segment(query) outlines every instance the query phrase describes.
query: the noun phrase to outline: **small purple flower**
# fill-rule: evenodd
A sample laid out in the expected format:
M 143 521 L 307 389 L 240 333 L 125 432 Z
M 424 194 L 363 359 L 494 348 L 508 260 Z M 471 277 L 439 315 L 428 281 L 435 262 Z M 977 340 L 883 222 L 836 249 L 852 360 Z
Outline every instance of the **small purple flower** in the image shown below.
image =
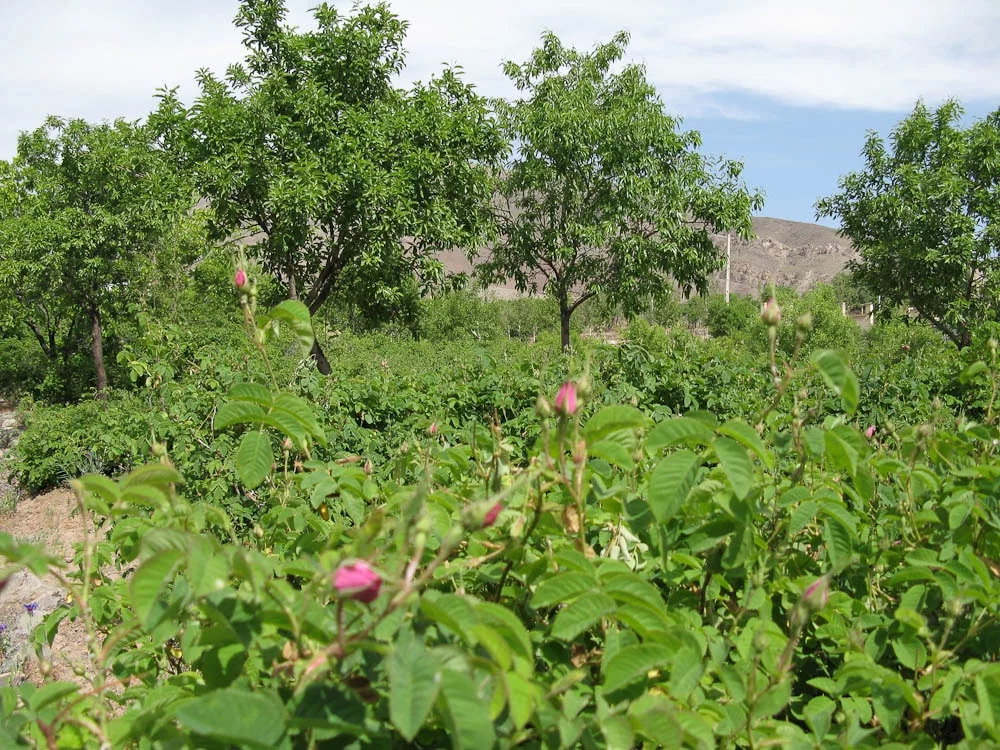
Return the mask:
M 25 610 L 30 614 L 32 614 L 37 610 L 38 606 L 37 602 L 32 602 L 24 605 Z
M 0 633 L 2 633 L 6 632 L 8 628 L 6 623 L 0 623 Z

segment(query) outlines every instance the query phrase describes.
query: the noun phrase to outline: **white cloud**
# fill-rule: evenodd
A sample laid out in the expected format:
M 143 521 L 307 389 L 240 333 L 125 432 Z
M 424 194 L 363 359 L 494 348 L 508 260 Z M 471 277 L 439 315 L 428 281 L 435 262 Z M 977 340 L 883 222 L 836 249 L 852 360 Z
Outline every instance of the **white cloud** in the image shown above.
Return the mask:
M 643 61 L 671 110 L 690 115 L 753 117 L 762 114 L 731 103 L 734 93 L 797 106 L 906 111 L 919 96 L 933 102 L 952 95 L 968 101 L 1000 101 L 1000 3 L 990 0 L 840 0 L 822 3 L 799 0 L 730 1 L 726 0 L 508 0 L 498 3 L 475 0 L 393 0 L 394 11 L 410 21 L 408 79 L 427 78 L 444 62 L 461 64 L 483 93 L 506 96 L 511 90 L 499 67 L 504 59 L 525 60 L 543 29 L 552 29 L 568 43 L 587 49 L 623 27 L 632 32 L 631 58 Z M 155 88 L 179 84 L 185 100 L 196 94 L 192 73 L 203 65 L 219 72 L 241 57 L 240 32 L 231 24 L 237 5 L 233 0 L 87 0 L 38 0 L 30 2 L 5 1 L 0 43 L 0 159 L 13 153 L 16 131 L 36 127 L 47 113 L 98 119 L 143 116 L 152 107 Z M 314 0 L 288 0 L 291 22 L 307 27 Z

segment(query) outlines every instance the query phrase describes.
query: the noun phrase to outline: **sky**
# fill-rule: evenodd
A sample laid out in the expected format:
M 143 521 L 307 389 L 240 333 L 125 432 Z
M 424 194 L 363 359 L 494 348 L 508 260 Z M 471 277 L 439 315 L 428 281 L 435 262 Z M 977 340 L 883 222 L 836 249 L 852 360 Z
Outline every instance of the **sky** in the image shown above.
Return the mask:
M 429 78 L 445 64 L 460 66 L 483 95 L 510 96 L 514 91 L 500 69 L 504 60 L 524 61 L 547 29 L 569 44 L 587 50 L 625 28 L 632 37 L 627 60 L 644 64 L 668 111 L 683 118 L 683 127 L 702 132 L 704 152 L 743 160 L 746 182 L 767 194 L 762 215 L 801 221 L 815 221 L 814 201 L 836 191 L 840 175 L 863 166 L 859 154 L 868 129 L 886 136 L 920 99 L 933 106 L 952 96 L 964 103 L 968 123 L 1000 108 L 1000 0 L 598 0 L 389 0 L 394 11 L 408 22 L 407 65 L 400 84 Z M 48 113 L 91 120 L 140 119 L 155 107 L 156 89 L 178 86 L 182 100 L 189 104 L 198 93 L 193 74 L 203 66 L 219 74 L 243 57 L 240 32 L 233 24 L 237 0 L 0 0 L 0 160 L 14 156 L 18 132 L 38 127 Z M 309 30 L 316 0 L 286 0 L 289 23 Z M 347 12 L 351 2 L 333 2 Z

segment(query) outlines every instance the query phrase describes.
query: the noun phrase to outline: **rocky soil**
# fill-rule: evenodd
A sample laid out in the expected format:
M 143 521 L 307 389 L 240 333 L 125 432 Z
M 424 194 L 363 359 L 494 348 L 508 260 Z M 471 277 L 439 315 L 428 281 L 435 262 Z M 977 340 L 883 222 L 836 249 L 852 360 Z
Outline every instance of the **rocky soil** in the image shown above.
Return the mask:
M 12 405 L 0 402 L 0 531 L 11 534 L 16 541 L 40 544 L 51 554 L 72 562 L 74 555 L 73 545 L 84 540 L 86 533 L 83 519 L 77 511 L 75 497 L 68 489 L 60 489 L 34 497 L 21 497 L 9 478 L 5 460 L 7 454 L 16 442 L 21 429 Z M 44 616 L 67 602 L 66 592 L 52 576 L 39 577 L 24 569 L 11 575 L 0 595 L 0 684 L 17 684 L 26 680 L 40 681 L 40 665 L 30 638 L 32 632 Z M 55 679 L 73 679 L 88 670 L 85 632 L 80 624 L 63 620 L 51 648 L 43 648 L 43 657 L 51 665 Z M 5 562 L 0 558 L 0 575 Z

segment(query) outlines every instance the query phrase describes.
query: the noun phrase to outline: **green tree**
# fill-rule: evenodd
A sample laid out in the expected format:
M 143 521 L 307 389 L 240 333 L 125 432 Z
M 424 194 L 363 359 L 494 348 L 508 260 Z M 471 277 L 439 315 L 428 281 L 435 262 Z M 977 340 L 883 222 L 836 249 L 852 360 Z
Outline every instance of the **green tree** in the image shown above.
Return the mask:
M 475 245 L 490 222 L 491 168 L 507 147 L 483 99 L 451 69 L 406 91 L 393 85 L 393 79 L 403 68 L 406 24 L 381 4 L 345 15 L 323 2 L 314 11 L 317 30 L 300 33 L 284 24 L 286 9 L 282 0 L 244 0 L 236 17 L 248 52 L 245 63 L 230 67 L 224 81 L 200 71 L 201 95 L 188 111 L 171 91 L 164 94 L 157 120 L 215 213 L 217 237 L 246 233 L 265 269 L 285 284 L 289 297 L 302 300 L 314 314 L 335 290 L 340 299 L 354 299 L 362 309 L 375 309 L 404 297 L 415 273 L 424 281 L 439 279 L 444 267 L 435 258 L 439 248 Z M 312 352 L 322 373 L 330 373 L 329 365 L 317 341 Z
M 974 326 L 985 320 L 996 319 L 1000 292 L 1000 110 L 966 128 L 961 127 L 962 109 L 956 101 L 949 101 L 933 111 L 922 103 L 894 129 L 888 144 L 875 132 L 869 132 L 863 151 L 865 169 L 850 173 L 839 181 L 840 192 L 816 202 L 817 215 L 840 219 L 842 233 L 850 238 L 862 256 L 853 268 L 859 282 L 881 298 L 882 305 L 909 305 L 962 349 L 971 343 Z
M 751 235 L 750 212 L 762 205 L 762 197 L 740 183 L 741 163 L 709 158 L 699 152 L 699 133 L 678 131 L 679 120 L 669 115 L 641 66 L 628 64 L 617 73 L 612 72 L 624 55 L 629 37 L 623 32 L 586 55 L 566 47 L 550 32 L 525 64 L 506 63 L 505 72 L 524 97 L 500 106 L 501 121 L 518 148 L 502 176 L 499 216 L 500 239 L 477 271 L 484 283 L 512 279 L 521 291 L 537 291 L 540 284 L 559 304 L 563 348 L 569 345 L 570 316 L 585 302 L 600 293 L 628 314 L 634 314 L 653 297 L 669 292 L 671 275 L 688 295 L 693 288 L 704 293 L 710 273 L 723 262 L 710 239 L 710 231 L 732 231 L 743 238 Z
M 0 168 L 0 287 L 11 291 L 0 303 L 0 322 L 24 321 L 50 360 L 65 359 L 74 351 L 80 332 L 88 329 L 98 395 L 103 394 L 108 382 L 104 361 L 104 330 L 107 322 L 122 314 L 129 302 L 142 293 L 145 268 L 161 237 L 190 198 L 190 192 L 171 170 L 166 169 L 162 154 L 146 128 L 121 120 L 108 124 L 93 125 L 78 119 L 66 120 L 50 116 L 42 127 L 21 135 L 14 160 Z

